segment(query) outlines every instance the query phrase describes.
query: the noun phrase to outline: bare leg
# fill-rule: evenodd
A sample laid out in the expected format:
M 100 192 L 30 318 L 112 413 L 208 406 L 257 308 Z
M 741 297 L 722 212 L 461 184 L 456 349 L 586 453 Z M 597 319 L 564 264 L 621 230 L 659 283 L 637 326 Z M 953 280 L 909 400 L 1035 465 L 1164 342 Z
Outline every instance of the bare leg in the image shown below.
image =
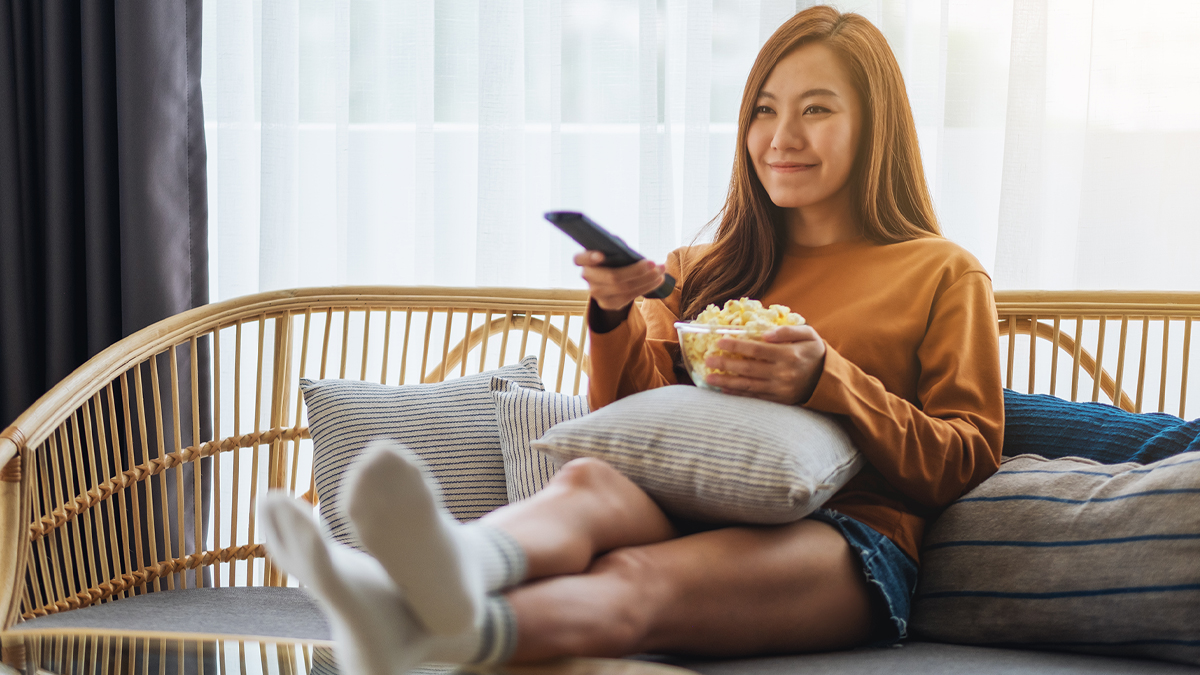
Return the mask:
M 407 602 L 433 634 L 453 635 L 480 623 L 489 593 L 509 588 L 531 578 L 585 571 L 596 555 L 614 548 L 660 541 L 675 534 L 668 520 L 649 497 L 605 462 L 586 458 L 566 464 L 543 493 L 475 524 L 459 524 L 444 510 L 421 460 L 401 445 L 385 443 L 373 445 L 349 476 L 348 514 L 363 547 L 380 563 L 394 582 L 404 591 Z
M 544 580 L 513 589 L 507 596 L 517 616 L 519 636 L 513 662 L 537 661 L 563 656 L 619 656 L 642 652 L 672 653 L 711 656 L 733 656 L 838 649 L 860 644 L 868 637 L 871 623 L 869 593 L 859 560 L 839 532 L 822 522 L 806 520 L 785 526 L 726 528 L 648 545 L 617 550 L 597 560 L 587 573 Z
M 582 458 L 566 463 L 544 489 L 528 499 L 505 506 L 485 516 L 481 521 L 508 533 L 520 544 L 527 557 L 528 566 L 527 579 L 537 579 L 554 575 L 577 574 L 586 570 L 597 555 L 622 547 L 637 546 L 663 541 L 676 536 L 675 530 L 659 507 L 635 484 L 601 460 Z

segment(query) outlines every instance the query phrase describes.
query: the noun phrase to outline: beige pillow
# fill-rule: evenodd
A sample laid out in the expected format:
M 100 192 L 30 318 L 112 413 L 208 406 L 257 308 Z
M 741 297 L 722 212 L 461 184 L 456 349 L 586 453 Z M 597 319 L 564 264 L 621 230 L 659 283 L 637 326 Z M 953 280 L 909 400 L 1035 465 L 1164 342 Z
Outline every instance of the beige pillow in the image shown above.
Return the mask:
M 500 443 L 509 503 L 530 497 L 543 488 L 557 470 L 552 458 L 532 448 L 531 443 L 541 438 L 548 429 L 561 422 L 581 417 L 589 412 L 587 397 L 583 395 L 575 396 L 521 386 L 516 382 L 495 376 L 491 382 L 491 393 L 495 406 L 500 435 Z
M 533 389 L 541 389 L 536 357 L 528 356 L 520 362 L 491 371 L 454 378 L 439 383 L 392 386 L 354 380 L 300 380 L 314 447 L 314 475 L 322 515 L 337 542 L 353 545 L 356 541 L 343 508 L 343 485 L 347 472 L 369 443 L 380 439 L 401 442 L 422 459 L 439 483 L 441 496 L 447 509 L 459 520 L 473 520 L 508 502 L 496 413 L 490 390 L 492 376 L 499 376 Z
M 1131 463 L 1106 465 L 1079 458 L 1046 459 L 1032 454 L 1006 458 L 998 472 L 948 508 L 929 528 L 923 547 L 921 573 L 910 626 L 918 636 L 939 641 L 981 645 L 1030 647 L 1110 654 L 1143 656 L 1200 665 L 1200 452 L 1190 452 L 1145 465 Z
M 863 461 L 841 426 L 829 416 L 798 407 L 707 391 L 677 384 L 631 395 L 578 419 L 555 425 L 531 446 L 563 462 L 586 456 L 604 459 L 646 491 L 668 514 L 715 523 L 786 523 L 803 518 L 824 503 L 858 471 Z

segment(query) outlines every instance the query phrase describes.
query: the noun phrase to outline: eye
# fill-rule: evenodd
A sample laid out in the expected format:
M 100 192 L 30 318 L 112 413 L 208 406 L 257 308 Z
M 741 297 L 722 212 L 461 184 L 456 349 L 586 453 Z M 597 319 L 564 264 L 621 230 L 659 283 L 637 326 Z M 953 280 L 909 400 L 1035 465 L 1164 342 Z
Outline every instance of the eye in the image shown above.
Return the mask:
M 754 108 L 753 112 L 754 116 L 757 116 L 767 114 L 771 114 L 774 112 L 769 106 L 761 105 Z
M 823 114 L 831 112 L 829 109 L 822 106 L 816 105 L 810 105 L 805 109 L 804 114 Z

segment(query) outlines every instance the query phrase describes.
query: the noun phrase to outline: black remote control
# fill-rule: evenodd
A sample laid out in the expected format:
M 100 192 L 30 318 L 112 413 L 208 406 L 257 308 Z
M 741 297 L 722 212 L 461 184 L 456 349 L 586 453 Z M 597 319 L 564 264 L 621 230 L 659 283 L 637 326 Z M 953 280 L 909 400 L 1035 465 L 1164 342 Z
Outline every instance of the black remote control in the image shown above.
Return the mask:
M 619 237 L 609 232 L 582 213 L 570 211 L 554 211 L 543 214 L 545 218 L 589 251 L 600 251 L 606 256 L 602 265 L 608 267 L 624 267 L 644 259 L 642 255 L 633 250 Z M 669 296 L 675 285 L 675 279 L 667 273 L 663 284 L 653 291 L 646 293 L 646 297 L 663 299 Z

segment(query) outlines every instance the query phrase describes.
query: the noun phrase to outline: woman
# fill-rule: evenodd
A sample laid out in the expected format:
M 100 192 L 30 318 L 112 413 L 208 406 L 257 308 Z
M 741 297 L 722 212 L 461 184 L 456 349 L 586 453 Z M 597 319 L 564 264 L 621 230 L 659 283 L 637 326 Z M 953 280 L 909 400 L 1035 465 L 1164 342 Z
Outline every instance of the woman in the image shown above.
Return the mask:
M 761 343 L 730 341 L 719 346 L 749 359 L 710 358 L 709 382 L 731 395 L 752 396 L 838 415 L 868 462 L 863 471 L 814 516 L 783 526 L 718 528 L 684 536 L 645 493 L 606 464 L 593 459 L 568 462 L 543 491 L 464 527 L 442 517 L 417 465 L 400 450 L 376 451 L 355 475 L 350 514 L 371 557 L 321 540 L 306 512 L 276 500 L 267 509 L 268 545 L 281 565 L 304 580 L 331 611 L 343 658 L 365 672 L 400 672 L 423 658 L 466 662 L 533 661 L 568 655 L 616 656 L 644 652 L 729 656 L 826 650 L 902 639 L 924 521 L 999 467 L 1003 406 L 990 279 L 975 258 L 940 236 L 923 176 L 915 131 L 899 69 L 880 31 L 859 16 L 816 6 L 789 19 L 764 45 L 749 76 L 742 102 L 733 182 L 713 245 L 676 250 L 664 266 L 645 261 L 622 269 L 604 268 L 602 254 L 585 252 L 576 257 L 591 292 L 592 363 L 589 394 L 593 409 L 643 389 L 677 383 L 678 348 L 672 323 L 698 314 L 708 304 L 744 296 L 787 305 L 807 318 L 808 326 L 778 328 Z M 659 285 L 666 270 L 680 280 L 680 289 L 663 301 L 647 300 L 635 311 L 633 300 Z M 379 517 L 390 509 L 407 515 L 399 520 Z

